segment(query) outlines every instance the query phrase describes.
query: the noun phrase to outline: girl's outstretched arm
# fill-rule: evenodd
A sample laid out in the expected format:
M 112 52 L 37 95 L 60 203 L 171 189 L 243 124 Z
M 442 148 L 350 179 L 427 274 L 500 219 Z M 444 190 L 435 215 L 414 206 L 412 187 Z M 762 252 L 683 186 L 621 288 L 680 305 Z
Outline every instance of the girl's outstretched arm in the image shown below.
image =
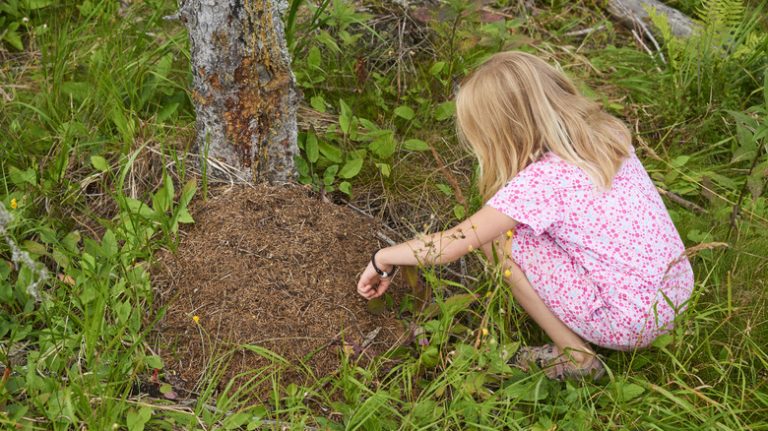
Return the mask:
M 499 237 L 517 224 L 513 219 L 492 207 L 486 206 L 456 226 L 448 230 L 418 237 L 409 241 L 379 250 L 375 256 L 376 264 L 381 270 L 389 272 L 395 266 L 411 266 L 445 264 L 455 261 L 469 252 Z M 369 263 L 359 280 L 357 287 L 358 293 L 367 299 L 371 299 L 381 296 L 389 286 L 391 279 L 380 277 L 374 268 L 372 263 Z

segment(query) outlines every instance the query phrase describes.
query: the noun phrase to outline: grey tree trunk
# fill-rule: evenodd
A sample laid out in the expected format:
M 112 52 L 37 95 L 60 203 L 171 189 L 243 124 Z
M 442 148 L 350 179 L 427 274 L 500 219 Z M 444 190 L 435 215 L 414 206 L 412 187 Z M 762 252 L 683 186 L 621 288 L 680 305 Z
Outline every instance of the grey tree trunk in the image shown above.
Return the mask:
M 687 37 L 691 35 L 696 27 L 695 21 L 676 9 L 668 6 L 657 0 L 608 0 L 606 7 L 609 14 L 630 28 L 635 27 L 640 22 L 644 25 L 650 24 L 649 14 L 646 12 L 646 8 L 654 9 L 659 13 L 666 15 L 668 19 L 672 33 L 676 36 L 683 37 Z
M 207 154 L 210 167 L 216 167 L 214 159 L 236 168 L 240 177 L 250 181 L 285 182 L 294 176 L 293 158 L 297 151 L 296 111 L 298 99 L 281 17 L 287 6 L 286 0 L 181 0 L 179 18 L 187 25 L 191 47 L 191 64 L 193 75 L 193 99 L 197 116 L 197 148 L 203 158 Z

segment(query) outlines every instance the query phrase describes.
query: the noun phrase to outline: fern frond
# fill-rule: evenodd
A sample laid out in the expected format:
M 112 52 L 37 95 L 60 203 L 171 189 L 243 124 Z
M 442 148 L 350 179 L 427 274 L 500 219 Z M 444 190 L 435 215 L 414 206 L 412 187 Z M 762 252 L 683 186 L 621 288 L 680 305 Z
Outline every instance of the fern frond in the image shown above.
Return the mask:
M 701 6 L 696 11 L 699 18 L 704 24 L 706 28 L 720 32 L 727 32 L 736 27 L 742 22 L 744 16 L 745 8 L 742 0 L 702 0 Z

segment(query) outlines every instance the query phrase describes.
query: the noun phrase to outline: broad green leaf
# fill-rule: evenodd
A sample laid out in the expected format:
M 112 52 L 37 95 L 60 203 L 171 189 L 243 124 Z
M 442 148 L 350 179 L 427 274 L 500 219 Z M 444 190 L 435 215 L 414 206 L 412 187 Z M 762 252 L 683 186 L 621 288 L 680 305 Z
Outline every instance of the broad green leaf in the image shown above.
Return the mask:
M 348 195 L 351 195 L 351 183 L 347 181 L 342 181 L 338 186 L 339 190 Z
M 391 167 L 389 164 L 385 163 L 376 163 L 376 165 L 379 169 L 382 175 L 387 178 L 390 176 L 391 172 Z
M 441 192 L 447 196 L 453 196 L 453 191 L 450 186 L 447 185 L 443 183 L 437 183 L 436 186 Z
M 363 165 L 363 159 L 351 159 L 345 163 L 339 172 L 338 177 L 345 179 L 349 179 L 355 177 L 360 171 Z
M 196 179 L 191 179 L 186 183 L 182 189 L 178 204 L 180 207 L 185 208 L 187 207 L 194 195 L 197 189 L 197 184 Z
M 187 208 L 181 208 L 178 213 L 177 220 L 180 223 L 186 223 L 184 224 L 194 223 L 194 220 Z
M 10 177 L 12 183 L 18 186 L 27 183 L 33 186 L 37 185 L 37 177 L 36 173 L 34 169 L 30 167 L 23 171 L 15 167 L 11 166 L 9 169 L 9 173 Z
M 324 184 L 327 186 L 331 185 L 334 181 L 337 174 L 339 170 L 339 165 L 334 164 L 334 165 L 329 166 L 324 172 L 323 177 Z
M 172 102 L 164 106 L 157 114 L 156 119 L 158 123 L 163 123 L 174 115 L 177 111 L 181 103 L 176 102 Z
M 153 413 L 153 409 L 146 407 L 142 407 L 137 411 L 132 409 L 128 411 L 126 418 L 126 425 L 129 431 L 143 431 L 147 422 L 148 422 L 151 417 Z
M 321 62 L 322 58 L 320 50 L 317 46 L 312 46 L 309 51 L 307 58 L 307 65 L 312 69 L 319 69 Z
M 15 49 L 18 51 L 22 51 L 24 48 L 21 38 L 17 31 L 13 30 L 8 30 L 3 36 L 3 40 L 4 40 Z
M 107 172 L 109 169 L 109 165 L 105 158 L 101 156 L 96 155 L 92 156 L 91 156 L 90 160 L 93 167 L 97 170 L 101 172 Z
M 444 61 L 438 61 L 431 66 L 429 70 L 429 73 L 434 76 L 437 77 L 444 68 L 446 64 Z
M 387 159 L 393 155 L 396 149 L 396 143 L 391 133 L 387 133 L 370 143 L 368 147 L 375 155 L 382 159 Z
M 312 107 L 312 108 L 318 111 L 323 113 L 326 112 L 326 102 L 325 100 L 321 95 L 311 96 L 310 103 Z
M 164 365 L 162 360 L 163 359 L 156 355 L 150 355 L 144 357 L 144 362 L 149 369 L 163 369 Z
M 413 138 L 406 140 L 403 144 L 404 148 L 411 151 L 427 151 L 431 149 L 428 144 L 422 140 Z
M 441 121 L 452 118 L 455 112 L 455 102 L 452 100 L 439 104 L 435 110 L 434 117 L 436 120 Z
M 342 152 L 340 148 L 327 142 L 319 142 L 318 145 L 319 151 L 325 158 L 334 163 L 340 163 L 343 161 L 342 156 Z
M 223 424 L 224 430 L 232 430 L 237 429 L 241 427 L 247 423 L 251 417 L 251 413 L 242 412 L 230 415 L 224 420 Z
M 625 402 L 631 401 L 631 400 L 636 398 L 643 394 L 646 390 L 641 386 L 633 383 L 621 382 L 621 383 L 617 381 L 616 384 L 620 399 Z
M 116 255 L 118 251 L 118 246 L 116 236 L 112 230 L 108 229 L 104 234 L 102 238 L 102 242 L 101 247 L 103 253 L 105 257 L 111 257 Z
M 454 214 L 457 219 L 459 220 L 463 220 L 466 214 L 464 206 L 460 204 L 456 204 L 453 209 Z
M 352 120 L 352 113 L 350 108 L 344 100 L 340 99 L 339 101 L 340 109 L 339 121 L 339 125 L 343 133 L 349 134 Z
M 313 133 L 309 132 L 307 135 L 305 143 L 305 149 L 307 156 L 308 161 L 311 163 L 316 163 L 319 158 L 319 150 L 317 136 Z
M 402 118 L 407 120 L 411 120 L 415 117 L 415 113 L 413 109 L 406 105 L 401 105 L 394 109 L 394 114 Z

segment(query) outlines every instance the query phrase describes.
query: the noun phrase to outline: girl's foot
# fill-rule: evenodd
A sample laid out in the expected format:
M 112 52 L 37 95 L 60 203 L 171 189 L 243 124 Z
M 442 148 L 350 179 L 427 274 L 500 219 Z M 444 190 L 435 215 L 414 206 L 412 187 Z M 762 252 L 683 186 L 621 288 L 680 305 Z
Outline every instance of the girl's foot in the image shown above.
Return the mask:
M 545 345 L 533 347 L 521 347 L 516 354 L 512 361 L 512 365 L 516 366 L 527 372 L 530 368 L 532 364 L 543 370 L 546 376 L 553 379 L 562 381 L 568 379 L 580 380 L 590 378 L 595 381 L 602 377 L 605 373 L 605 369 L 602 363 L 596 355 L 591 355 L 584 364 L 576 364 L 569 355 L 561 354 L 556 346 L 549 344 Z

